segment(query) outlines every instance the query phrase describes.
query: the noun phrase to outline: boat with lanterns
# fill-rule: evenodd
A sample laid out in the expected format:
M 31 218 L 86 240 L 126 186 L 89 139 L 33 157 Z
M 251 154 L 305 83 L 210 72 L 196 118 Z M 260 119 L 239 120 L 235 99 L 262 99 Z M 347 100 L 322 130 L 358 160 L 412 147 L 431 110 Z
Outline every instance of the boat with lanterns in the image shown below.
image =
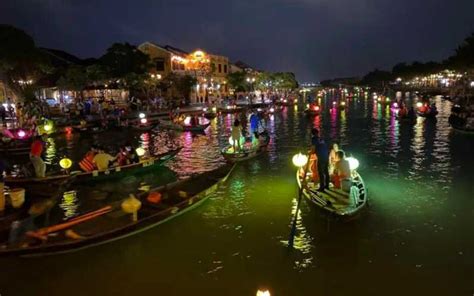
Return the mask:
M 127 198 L 110 203 L 97 202 L 97 209 L 88 211 L 67 219 L 62 218 L 34 230 L 16 234 L 13 242 L 11 238 L 12 229 L 0 231 L 0 256 L 39 256 L 73 252 L 108 243 L 133 235 L 137 234 L 157 226 L 191 210 L 205 202 L 214 191 L 227 180 L 235 165 L 228 164 L 214 170 L 177 181 L 135 195 L 131 195 Z M 56 205 L 49 211 L 45 212 L 42 216 L 56 216 L 49 214 L 62 210 Z M 26 223 L 30 217 L 16 223 Z
M 204 123 L 201 121 L 200 123 L 193 125 L 190 122 L 190 117 L 186 117 L 183 122 L 175 122 L 167 120 L 160 120 L 158 126 L 161 128 L 175 130 L 180 131 L 199 132 L 203 132 L 209 127 L 210 123 L 209 121 L 208 121 Z
M 229 138 L 229 145 L 222 149 L 221 152 L 222 156 L 229 162 L 232 163 L 244 161 L 255 157 L 265 151 L 270 141 L 270 137 L 267 131 L 259 134 L 260 139 L 257 144 L 249 142 L 245 143 L 245 138 L 242 137 L 240 141 L 242 149 L 238 151 L 234 151 L 232 138 Z
M 217 117 L 217 107 L 213 106 L 214 107 L 204 107 L 202 110 L 202 116 L 208 119 L 212 119 L 216 117 Z
M 308 115 L 312 115 L 314 116 L 319 115 L 321 110 L 320 111 L 320 106 L 315 104 L 307 104 L 307 108 L 304 112 Z
M 298 168 L 296 175 L 297 183 L 302 193 L 310 203 L 325 211 L 340 217 L 355 217 L 360 211 L 366 207 L 368 199 L 368 195 L 367 188 L 361 176 L 357 171 L 358 161 L 353 157 L 346 158 L 349 162 L 351 170 L 351 174 L 350 179 L 343 180 L 341 188 L 335 188 L 331 182 L 330 188 L 323 191 L 318 191 L 319 186 L 319 182 L 313 182 L 309 170 L 304 169 L 308 160 L 306 155 L 298 154 L 293 157 L 293 162 Z
M 60 165 L 63 169 L 61 173 L 44 177 L 45 178 L 27 177 L 19 175 L 7 175 L 4 179 L 5 184 L 11 187 L 21 187 L 26 189 L 31 192 L 45 186 L 55 186 L 59 183 L 63 182 L 68 179 L 73 177 L 75 181 L 79 182 L 84 180 L 101 181 L 121 177 L 125 174 L 133 172 L 134 173 L 146 171 L 162 165 L 176 156 L 182 148 L 175 149 L 159 155 L 153 156 L 144 156 L 145 152 L 142 148 L 138 148 L 137 154 L 139 154 L 141 159 L 138 163 L 134 163 L 121 166 L 112 166 L 105 170 L 96 170 L 88 172 L 80 171 L 68 171 L 72 166 L 72 161 L 67 158 L 61 159 Z
M 223 114 L 237 113 L 243 111 L 244 109 L 244 107 L 242 106 L 238 106 L 234 104 L 233 105 L 229 105 L 223 106 L 219 108 L 218 109 L 219 112 Z

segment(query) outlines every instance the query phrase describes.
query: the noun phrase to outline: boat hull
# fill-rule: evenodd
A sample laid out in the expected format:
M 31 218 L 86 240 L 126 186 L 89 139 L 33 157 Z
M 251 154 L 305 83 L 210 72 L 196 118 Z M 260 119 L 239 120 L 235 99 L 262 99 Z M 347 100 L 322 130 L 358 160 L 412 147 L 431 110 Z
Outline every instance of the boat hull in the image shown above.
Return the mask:
M 117 204 L 111 212 L 99 218 L 90 220 L 80 227 L 71 227 L 71 229 L 80 234 L 82 229 L 83 234 L 86 230 L 94 231 L 102 227 L 105 231 L 100 231 L 79 239 L 67 239 L 58 242 L 46 243 L 24 248 L 5 248 L 0 251 L 0 256 L 14 256 L 33 257 L 73 252 L 92 247 L 108 243 L 137 234 L 157 226 L 183 214 L 192 209 L 200 205 L 208 199 L 209 195 L 219 188 L 219 186 L 227 180 L 233 169 L 234 165 L 226 165 L 218 169 L 186 180 L 174 182 L 151 190 L 150 192 L 160 192 L 163 196 L 167 193 L 169 203 L 160 205 L 153 205 L 145 199 L 149 192 L 139 195 L 138 198 L 142 200 L 142 207 L 138 213 L 138 221 L 132 222 L 129 215 L 121 214 L 121 209 Z M 181 192 L 189 192 L 189 195 L 183 198 Z M 111 222 L 116 227 L 110 227 Z
M 366 207 L 368 199 L 368 194 L 366 186 L 362 178 L 359 173 L 354 172 L 352 179 L 352 183 L 351 190 L 347 193 L 343 192 L 342 190 L 334 189 L 325 190 L 325 192 L 320 192 L 316 191 L 317 187 L 316 186 L 312 187 L 305 183 L 302 192 L 308 202 L 314 205 L 322 210 L 335 216 L 349 219 L 356 216 Z M 302 177 L 299 169 L 296 174 L 297 183 L 301 190 L 302 184 Z

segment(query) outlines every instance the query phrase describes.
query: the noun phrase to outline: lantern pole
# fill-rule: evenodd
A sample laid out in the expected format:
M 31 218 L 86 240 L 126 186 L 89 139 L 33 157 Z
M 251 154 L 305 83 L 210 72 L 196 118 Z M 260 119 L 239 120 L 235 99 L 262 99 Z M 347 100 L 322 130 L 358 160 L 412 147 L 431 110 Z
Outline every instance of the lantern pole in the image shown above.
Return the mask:
M 289 248 L 293 248 L 294 244 L 294 239 L 296 232 L 296 227 L 297 219 L 300 207 L 302 196 L 303 187 L 305 186 L 306 181 L 306 177 L 309 166 L 310 161 L 308 156 L 306 164 L 304 166 L 304 173 L 300 188 L 299 189 L 297 206 L 291 229 L 289 238 L 288 242 L 288 246 Z M 298 170 L 302 168 L 300 167 L 299 166 Z

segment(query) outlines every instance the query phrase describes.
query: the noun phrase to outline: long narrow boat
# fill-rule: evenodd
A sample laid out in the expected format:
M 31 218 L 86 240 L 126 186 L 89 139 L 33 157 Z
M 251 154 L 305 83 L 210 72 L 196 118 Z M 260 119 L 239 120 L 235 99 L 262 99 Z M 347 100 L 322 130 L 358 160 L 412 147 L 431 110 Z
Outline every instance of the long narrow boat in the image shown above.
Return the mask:
M 359 173 L 355 169 L 352 173 L 352 183 L 349 192 L 339 189 L 334 188 L 327 189 L 323 192 L 317 191 L 320 183 L 305 182 L 302 192 L 303 194 L 309 202 L 326 211 L 337 216 L 346 218 L 355 216 L 367 205 L 368 195 L 367 189 L 363 180 Z M 300 190 L 303 182 L 303 174 L 302 169 L 297 171 L 296 178 Z M 309 178 L 309 173 L 306 177 Z
M 194 126 L 172 123 L 174 122 L 164 120 L 160 120 L 159 127 L 167 129 L 169 129 L 181 131 L 202 132 L 206 130 L 209 126 L 211 122 L 207 122 L 206 124 L 201 124 Z
M 268 146 L 270 139 L 269 135 L 265 133 L 264 135 L 264 139 L 258 146 L 250 148 L 251 149 L 245 149 L 245 148 L 240 151 L 236 152 L 233 151 L 233 149 L 232 145 L 227 146 L 221 150 L 221 154 L 228 162 L 232 163 L 244 161 L 252 158 L 255 157 L 265 151 L 266 151 L 266 147 Z
M 89 172 L 73 172 L 69 174 L 61 174 L 52 176 L 48 176 L 44 178 L 29 178 L 8 176 L 3 179 L 6 185 L 13 187 L 25 187 L 37 185 L 43 185 L 56 184 L 57 182 L 61 182 L 73 176 L 74 176 L 76 181 L 94 179 L 110 179 L 114 177 L 119 177 L 132 171 L 134 172 L 139 170 L 142 171 L 150 169 L 163 164 L 176 156 L 182 148 L 180 148 L 152 157 L 144 159 L 137 163 L 121 166 L 111 167 L 106 170 L 97 170 Z
M 137 221 L 133 222 L 130 215 L 123 212 L 120 207 L 120 203 L 109 205 L 94 214 L 90 213 L 83 215 L 90 217 L 81 223 L 75 223 L 79 217 L 74 218 L 56 225 L 50 225 L 48 229 L 61 229 L 56 232 L 47 233 L 46 240 L 39 240 L 34 236 L 25 236 L 13 246 L 7 242 L 8 234 L 4 232 L 0 234 L 0 238 L 3 242 L 0 246 L 0 256 L 38 256 L 58 254 L 71 252 L 112 242 L 148 230 L 182 214 L 200 205 L 228 178 L 232 171 L 234 165 L 226 165 L 215 170 L 183 180 L 174 182 L 154 189 L 149 192 L 140 194 L 137 198 L 141 201 L 142 205 L 138 213 Z M 151 192 L 160 193 L 163 199 L 155 204 L 147 198 Z
M 461 126 L 459 125 L 454 123 L 450 123 L 451 127 L 457 132 L 467 134 L 474 135 L 474 129 L 470 128 L 468 128 L 464 125 L 465 126 Z

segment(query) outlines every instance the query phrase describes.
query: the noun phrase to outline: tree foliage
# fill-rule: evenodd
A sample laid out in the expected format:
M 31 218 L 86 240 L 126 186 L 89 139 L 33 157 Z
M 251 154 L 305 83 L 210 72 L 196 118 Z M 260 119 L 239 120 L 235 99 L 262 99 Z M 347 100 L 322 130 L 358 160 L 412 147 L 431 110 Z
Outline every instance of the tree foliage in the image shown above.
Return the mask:
M 140 74 L 146 73 L 152 66 L 149 56 L 142 52 L 135 46 L 128 43 L 114 43 L 99 60 L 100 64 L 106 67 L 108 76 L 111 78 L 122 78 L 131 73 Z
M 48 57 L 40 50 L 36 47 L 33 38 L 20 29 L 7 25 L 0 25 L 0 79 L 13 90 L 16 94 L 24 99 L 35 99 L 31 95 L 32 91 L 36 86 L 38 81 L 52 70 Z
M 247 73 L 243 71 L 238 71 L 240 72 L 235 72 L 227 74 L 227 80 L 231 88 L 232 88 L 237 92 L 242 92 L 247 90 L 248 88 L 246 80 L 247 76 Z

